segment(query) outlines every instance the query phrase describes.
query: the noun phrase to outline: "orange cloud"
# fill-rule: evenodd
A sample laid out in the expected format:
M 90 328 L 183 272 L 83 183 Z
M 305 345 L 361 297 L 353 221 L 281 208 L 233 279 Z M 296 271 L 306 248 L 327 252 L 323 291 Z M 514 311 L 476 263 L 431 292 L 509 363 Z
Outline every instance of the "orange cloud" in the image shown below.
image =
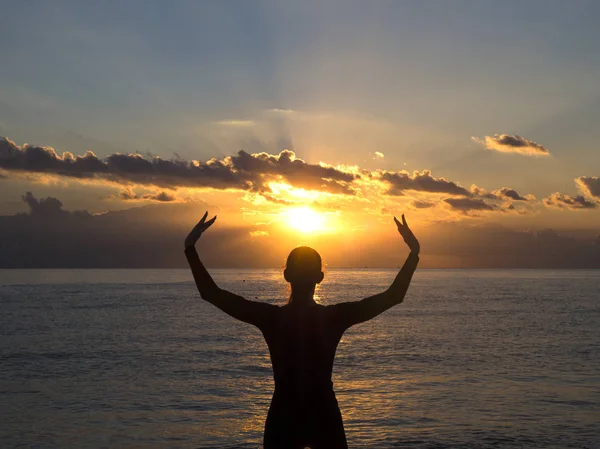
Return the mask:
M 593 209 L 598 207 L 598 203 L 588 200 L 584 197 L 580 195 L 573 197 L 569 195 L 563 194 L 557 192 L 552 194 L 543 200 L 543 204 L 548 207 L 556 208 L 577 209 Z
M 461 212 L 466 214 L 475 211 L 492 211 L 499 210 L 498 205 L 486 203 L 484 200 L 477 198 L 447 198 L 443 200 L 447 204 L 453 209 Z
M 590 177 L 582 176 L 575 179 L 575 182 L 578 188 L 585 196 L 600 199 L 600 177 Z
M 484 145 L 486 149 L 506 153 L 514 153 L 529 156 L 549 156 L 550 154 L 549 150 L 542 145 L 517 135 L 500 134 L 496 134 L 493 136 L 485 136 L 483 141 L 473 136 L 471 140 Z
M 131 189 L 127 189 L 119 192 L 118 198 L 125 201 L 148 200 L 152 201 L 165 202 L 169 202 L 178 201 L 175 195 L 162 191 L 159 192 L 142 194 L 142 195 L 136 193 Z
M 565 209 L 594 209 L 600 206 L 600 178 L 596 177 L 588 177 L 582 176 L 574 179 L 577 189 L 583 194 L 574 197 L 556 192 L 552 194 L 543 200 L 543 204 L 547 207 Z
M 412 176 L 407 171 L 393 172 L 382 171 L 379 178 L 391 185 L 386 194 L 397 196 L 403 196 L 406 190 L 434 193 L 442 193 L 454 195 L 459 195 L 470 196 L 471 194 L 468 190 L 454 182 L 441 178 L 434 178 L 429 170 L 424 170 L 421 172 L 415 171 Z

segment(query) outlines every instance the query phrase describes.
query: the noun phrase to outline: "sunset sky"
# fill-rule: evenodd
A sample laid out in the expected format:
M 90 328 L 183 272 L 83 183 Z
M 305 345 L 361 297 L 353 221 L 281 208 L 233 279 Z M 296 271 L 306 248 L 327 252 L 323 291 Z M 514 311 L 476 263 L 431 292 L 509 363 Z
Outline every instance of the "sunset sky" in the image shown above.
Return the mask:
M 592 1 L 430 1 L 390 2 L 148 2 L 5 2 L 0 46 L 0 216 L 32 211 L 49 197 L 62 201 L 62 211 L 86 210 L 92 215 L 153 204 L 152 213 L 179 229 L 191 227 L 207 208 L 219 217 L 214 227 L 249 245 L 276 248 L 277 257 L 298 244 L 312 244 L 339 266 L 343 261 L 332 256 L 343 247 L 356 249 L 348 264 L 362 266 L 360 255 L 394 261 L 367 249 L 395 238 L 394 252 L 401 248 L 391 216 L 404 213 L 417 234 L 434 241 L 441 226 L 532 232 L 549 229 L 593 239 L 600 234 L 600 146 L 596 132 L 600 121 L 600 3 Z M 451 265 L 452 254 L 438 246 L 430 260 L 433 267 Z M 498 239 L 488 232 L 490 244 Z

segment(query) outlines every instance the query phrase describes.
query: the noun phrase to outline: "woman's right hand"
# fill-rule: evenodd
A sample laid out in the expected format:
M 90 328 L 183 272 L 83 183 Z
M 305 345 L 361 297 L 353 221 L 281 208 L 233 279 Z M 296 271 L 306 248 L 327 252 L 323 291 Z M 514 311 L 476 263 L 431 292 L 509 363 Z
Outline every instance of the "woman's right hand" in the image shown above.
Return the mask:
M 403 213 L 402 213 L 402 224 L 394 216 L 394 220 L 397 226 L 398 230 L 402 236 L 405 242 L 409 247 L 412 252 L 418 254 L 420 251 L 420 245 L 413 233 L 408 226 Z
M 208 217 L 208 212 L 206 212 L 202 218 L 185 239 L 185 248 L 193 247 L 200 237 L 204 231 L 214 223 L 217 217 L 216 216 L 206 222 L 207 215 Z

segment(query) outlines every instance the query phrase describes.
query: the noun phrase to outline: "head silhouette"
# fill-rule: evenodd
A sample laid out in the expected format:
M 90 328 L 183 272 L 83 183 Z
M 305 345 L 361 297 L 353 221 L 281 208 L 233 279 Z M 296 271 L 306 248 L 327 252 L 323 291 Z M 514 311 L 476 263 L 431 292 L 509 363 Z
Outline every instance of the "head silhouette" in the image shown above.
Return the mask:
M 324 275 L 322 271 L 322 261 L 321 257 L 317 251 L 307 246 L 302 246 L 296 248 L 291 251 L 287 259 L 284 275 L 285 280 L 293 286 L 302 284 L 307 285 L 312 285 L 320 283 L 323 279 Z

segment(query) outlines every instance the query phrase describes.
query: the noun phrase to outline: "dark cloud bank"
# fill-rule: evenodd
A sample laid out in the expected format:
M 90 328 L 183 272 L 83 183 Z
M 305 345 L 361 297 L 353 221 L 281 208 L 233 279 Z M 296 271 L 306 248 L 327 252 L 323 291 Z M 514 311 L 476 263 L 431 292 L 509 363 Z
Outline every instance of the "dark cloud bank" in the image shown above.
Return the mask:
M 252 154 L 240 150 L 236 155 L 202 162 L 177 159 L 168 160 L 158 157 L 148 159 L 142 155 L 114 153 L 102 159 L 89 151 L 82 156 L 75 156 L 67 151 L 60 155 L 52 148 L 41 146 L 17 145 L 12 141 L 0 137 L 0 168 L 10 173 L 45 174 L 75 179 L 114 182 L 125 186 L 126 190 L 119 196 L 124 200 L 135 200 L 174 201 L 175 197 L 166 193 L 141 196 L 134 195 L 131 185 L 150 186 L 162 189 L 176 189 L 180 187 L 222 189 L 234 189 L 257 192 L 269 201 L 282 202 L 269 190 L 270 181 L 284 181 L 295 187 L 343 195 L 356 195 L 359 188 L 356 181 L 362 178 L 377 179 L 383 182 L 384 194 L 394 196 L 404 196 L 410 191 L 470 198 L 459 202 L 447 200 L 446 204 L 464 213 L 482 211 L 505 211 L 507 206 L 488 204 L 489 201 L 529 201 L 508 186 L 490 193 L 474 186 L 470 190 L 442 177 L 435 178 L 429 170 L 405 172 L 354 170 L 320 164 L 310 164 L 296 157 L 293 151 L 283 150 L 277 156 L 263 152 Z M 416 203 L 422 207 L 425 203 Z
M 186 263 L 183 253 L 183 240 L 204 210 L 216 211 L 216 207 L 201 203 L 188 204 L 176 203 L 154 204 L 96 215 L 90 214 L 86 211 L 67 211 L 63 209 L 61 201 L 55 198 L 37 198 L 29 192 L 21 197 L 30 207 L 30 212 L 7 216 L 0 216 L 0 268 L 129 268 L 184 267 Z M 204 259 L 208 265 L 223 267 L 279 266 L 284 256 L 270 252 L 256 245 L 247 245 L 249 229 L 231 230 L 220 225 L 211 230 L 210 238 L 203 238 L 202 243 Z
M 165 203 L 94 215 L 83 211 L 75 212 L 65 211 L 57 198 L 38 199 L 30 192 L 22 197 L 30 209 L 29 213 L 0 217 L 0 268 L 184 268 L 186 264 L 182 249 L 184 237 L 198 218 L 199 211 L 216 209 L 205 204 Z M 575 237 L 563 235 L 552 229 L 527 232 L 519 232 L 500 227 L 459 224 L 438 224 L 419 230 L 423 249 L 423 267 L 502 268 L 600 268 L 600 229 L 594 234 Z M 281 267 L 289 249 L 284 245 L 273 245 L 272 236 L 251 239 L 249 232 L 256 228 L 230 228 L 216 226 L 201 241 L 203 258 L 210 267 Z M 402 245 L 392 246 L 384 235 L 378 240 L 376 236 L 370 242 L 358 242 L 354 245 L 335 245 L 336 254 L 324 254 L 329 266 L 382 267 L 394 267 L 401 263 L 405 254 L 395 254 Z
M 102 160 L 89 150 L 82 156 L 75 156 L 67 151 L 60 155 L 51 147 L 24 145 L 20 146 L 5 138 L 0 137 L 0 168 L 10 172 L 49 174 L 80 179 L 112 181 L 123 184 L 135 184 L 168 188 L 185 187 L 260 191 L 269 190 L 267 185 L 270 181 L 282 179 L 296 187 L 333 193 L 354 194 L 354 190 L 349 185 L 358 175 L 342 171 L 335 168 L 316 164 L 310 164 L 298 159 L 292 151 L 284 150 L 277 155 L 272 155 L 265 153 L 251 154 L 240 150 L 237 155 L 206 161 L 187 161 L 178 159 L 168 160 L 156 156 L 147 160 L 143 155 L 114 153 Z

